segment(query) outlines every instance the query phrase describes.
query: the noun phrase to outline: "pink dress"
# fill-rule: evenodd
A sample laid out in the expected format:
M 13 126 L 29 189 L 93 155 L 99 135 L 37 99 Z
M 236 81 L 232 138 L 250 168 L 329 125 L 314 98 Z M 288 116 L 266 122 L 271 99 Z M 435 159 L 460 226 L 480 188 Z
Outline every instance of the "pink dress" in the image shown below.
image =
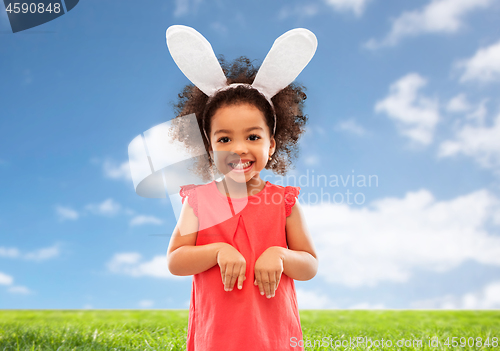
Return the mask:
M 295 288 L 294 280 L 283 274 L 274 297 L 270 298 L 260 295 L 259 288 L 253 284 L 255 262 L 266 249 L 272 246 L 287 247 L 285 224 L 300 191 L 300 187 L 274 185 L 267 181 L 263 190 L 255 195 L 244 198 L 230 198 L 220 193 L 214 180 L 209 184 L 181 186 L 182 203 L 186 197 L 199 221 L 200 229 L 197 236 L 196 245 L 203 245 L 216 242 L 225 242 L 235 247 L 246 259 L 246 278 L 240 291 L 235 284 L 233 291 L 225 292 L 219 268 L 218 264 L 206 271 L 193 276 L 187 338 L 187 351 L 260 351 L 303 350 L 296 342 L 303 339 Z

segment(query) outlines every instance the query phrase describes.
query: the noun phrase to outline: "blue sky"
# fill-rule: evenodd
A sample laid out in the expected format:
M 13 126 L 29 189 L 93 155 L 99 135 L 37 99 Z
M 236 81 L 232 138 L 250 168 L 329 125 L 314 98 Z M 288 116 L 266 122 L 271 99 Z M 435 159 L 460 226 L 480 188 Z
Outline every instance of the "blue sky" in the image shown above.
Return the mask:
M 498 32 L 499 0 L 341 0 L 250 2 L 179 0 L 170 1 L 147 1 L 147 5 L 129 1 L 80 2 L 71 12 L 45 24 L 13 35 L 5 13 L 0 14 L 0 230 L 0 308 L 188 308 L 192 278 L 173 277 L 167 270 L 165 254 L 176 220 L 168 199 L 146 199 L 135 194 L 128 166 L 127 146 L 135 136 L 175 116 L 170 104 L 188 81 L 172 60 L 165 44 L 165 30 L 174 23 L 192 26 L 210 41 L 215 52 L 231 59 L 244 55 L 261 63 L 277 36 L 299 26 L 313 31 L 319 40 L 316 55 L 296 80 L 307 87 L 306 114 L 310 117 L 294 170 L 283 180 L 266 171 L 261 174 L 270 181 L 302 186 L 300 198 L 319 255 L 320 269 L 314 280 L 296 283 L 300 308 L 500 308 L 500 37 Z M 312 186 L 313 175 L 324 175 L 329 179 L 355 177 L 356 182 Z M 364 186 L 356 181 L 371 175 L 373 182 Z M 347 191 L 357 196 L 357 204 L 346 200 Z M 322 193 L 326 194 L 322 203 L 315 198 Z M 310 182 L 298 184 L 301 175 Z

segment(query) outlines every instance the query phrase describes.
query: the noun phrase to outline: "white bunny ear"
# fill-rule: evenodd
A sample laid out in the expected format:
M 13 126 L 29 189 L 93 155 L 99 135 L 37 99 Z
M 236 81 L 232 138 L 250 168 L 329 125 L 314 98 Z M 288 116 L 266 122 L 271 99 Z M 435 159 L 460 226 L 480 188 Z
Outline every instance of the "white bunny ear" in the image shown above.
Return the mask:
M 280 91 L 294 81 L 295 79 L 306 66 L 314 55 L 317 47 L 317 37 L 310 31 L 303 28 L 296 28 L 285 33 L 275 40 L 273 45 L 262 64 L 254 80 L 252 86 L 260 91 L 270 99 Z
M 219 89 L 227 85 L 227 80 L 211 46 L 207 39 L 194 29 L 190 27 L 181 25 L 173 25 L 168 28 L 166 32 L 166 37 L 167 45 L 172 57 L 179 68 L 190 81 L 208 96 L 212 95 Z

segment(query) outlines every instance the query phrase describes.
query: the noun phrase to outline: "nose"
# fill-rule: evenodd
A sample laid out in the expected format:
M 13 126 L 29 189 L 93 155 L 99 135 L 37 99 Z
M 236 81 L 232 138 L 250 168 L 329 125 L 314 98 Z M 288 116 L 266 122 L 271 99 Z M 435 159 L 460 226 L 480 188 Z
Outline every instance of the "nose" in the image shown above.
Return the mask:
M 233 143 L 231 150 L 234 153 L 239 155 L 240 156 L 248 153 L 248 148 L 245 141 L 243 140 L 235 140 Z

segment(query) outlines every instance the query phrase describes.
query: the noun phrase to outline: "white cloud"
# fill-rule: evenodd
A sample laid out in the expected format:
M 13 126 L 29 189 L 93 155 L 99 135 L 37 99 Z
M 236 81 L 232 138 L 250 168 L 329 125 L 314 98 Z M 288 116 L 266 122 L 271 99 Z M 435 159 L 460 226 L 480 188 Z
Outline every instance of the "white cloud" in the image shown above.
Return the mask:
M 13 282 L 13 277 L 4 273 L 0 272 L 0 285 L 11 285 Z
M 486 104 L 489 99 L 483 99 L 476 107 L 468 101 L 467 97 L 463 92 L 450 99 L 445 109 L 449 112 L 457 114 L 464 114 L 467 119 L 481 124 L 483 123 L 488 111 L 487 112 Z
M 301 139 L 304 144 L 307 144 L 307 140 L 308 141 L 314 142 L 313 141 L 317 142 L 318 138 L 325 137 L 326 135 L 326 131 L 324 126 L 315 124 L 310 124 L 312 125 L 309 125 L 305 132 L 302 136 Z
M 318 275 L 329 282 L 351 287 L 374 286 L 383 282 L 407 282 L 414 270 L 426 270 L 436 272 L 445 272 L 457 267 L 467 261 L 475 261 L 481 264 L 500 266 L 500 236 L 489 235 L 485 227 L 492 223 L 500 226 L 500 201 L 486 190 L 481 190 L 445 201 L 437 201 L 429 190 L 422 189 L 414 192 L 409 192 L 402 198 L 385 198 L 372 202 L 369 206 L 358 208 L 342 204 L 323 203 L 316 205 L 303 205 L 309 231 L 313 234 L 320 262 Z
M 389 95 L 382 100 L 377 102 L 375 106 L 375 111 L 379 113 L 384 112 L 396 122 L 401 133 L 414 141 L 424 145 L 429 145 L 432 141 L 435 127 L 440 119 L 438 99 L 432 99 L 424 96 L 419 92 L 427 83 L 426 79 L 415 73 L 411 73 L 401 78 L 390 86 Z
M 0 247 L 0 257 L 16 258 L 20 256 L 20 253 L 18 249 L 16 248 L 12 248 Z
M 142 277 L 146 276 L 158 278 L 174 279 L 177 278 L 181 279 L 186 277 L 175 276 L 170 273 L 168 269 L 166 255 L 161 255 L 153 257 L 150 261 L 142 261 L 142 256 L 138 253 L 133 252 L 129 253 L 116 253 L 107 265 L 108 270 L 113 273 L 122 274 L 134 277 Z
M 75 220 L 79 218 L 79 213 L 71 208 L 67 207 L 60 206 L 56 206 L 56 212 L 58 216 L 60 221 L 69 220 Z
M 318 165 L 320 160 L 319 156 L 317 155 L 308 155 L 304 157 L 304 163 L 307 165 Z
M 120 254 L 115 254 L 115 255 L 112 260 L 109 267 L 113 266 L 114 264 L 118 265 L 127 264 L 135 264 L 139 262 L 142 256 L 138 253 L 122 253 Z
M 4 285 L 8 286 L 8 287 L 7 291 L 11 293 L 18 294 L 30 294 L 31 292 L 29 289 L 23 286 L 18 286 L 12 285 L 14 281 L 13 277 L 4 273 L 0 272 L 0 285 Z
M 174 16 L 176 17 L 180 17 L 185 15 L 191 12 L 196 9 L 198 5 L 203 1 L 201 0 L 175 0 L 176 7 L 174 12 Z
M 334 8 L 334 10 L 341 12 L 352 12 L 357 16 L 361 16 L 366 6 L 370 0 L 324 0 L 326 4 Z
M 140 301 L 139 301 L 138 305 L 143 308 L 149 308 L 153 306 L 154 305 L 154 301 L 150 300 L 142 300 Z
M 365 303 L 358 303 L 348 308 L 351 309 L 360 309 L 364 310 L 379 309 L 383 309 L 385 308 L 383 304 L 372 304 L 364 302 Z
M 466 112 L 470 110 L 471 106 L 467 99 L 466 95 L 463 93 L 461 93 L 451 99 L 448 103 L 446 108 L 449 112 L 460 113 Z
M 296 290 L 298 304 L 300 309 L 332 309 L 336 308 L 332 302 L 327 296 L 317 292 L 298 288 Z
M 60 252 L 59 245 L 53 245 L 55 246 L 39 249 L 33 252 L 29 252 L 23 255 L 23 258 L 27 260 L 37 261 L 41 261 L 53 258 L 59 256 Z
M 27 295 L 33 293 L 27 287 L 21 286 L 11 286 L 13 287 L 9 287 L 7 291 L 11 293 L 18 294 Z
M 139 215 L 137 216 L 136 216 L 130 221 L 130 225 L 133 226 L 143 225 L 148 224 L 160 225 L 164 222 L 162 220 L 158 218 L 153 216 Z
M 475 110 L 468 114 L 466 116 L 467 119 L 472 120 L 480 124 L 483 124 L 488 111 L 487 112 L 486 104 L 488 101 L 488 99 L 483 99 L 479 104 Z
M 101 203 L 99 204 L 90 204 L 85 207 L 86 209 L 95 214 L 108 216 L 112 216 L 117 214 L 120 210 L 121 209 L 121 205 L 112 199 L 108 198 Z
M 453 140 L 446 140 L 439 145 L 438 157 L 447 157 L 462 154 L 472 157 L 484 168 L 492 168 L 500 170 L 500 115 L 499 113 L 491 126 L 486 126 L 481 123 L 482 119 L 479 119 L 480 124 L 466 124 L 457 131 Z
M 18 249 L 14 248 L 0 247 L 0 257 L 13 258 L 17 258 L 34 261 L 41 261 L 53 258 L 59 256 L 60 252 L 59 246 L 60 245 L 56 244 L 51 247 L 43 248 L 31 252 L 23 253 Z
M 210 26 L 212 29 L 220 34 L 227 34 L 228 29 L 225 25 L 220 22 L 216 21 L 211 23 Z
M 468 59 L 462 60 L 455 64 L 455 67 L 459 69 L 463 69 L 464 71 L 460 79 L 461 82 L 476 81 L 485 83 L 497 81 L 500 81 L 500 40 L 498 42 L 488 47 L 479 49 L 474 56 Z
M 132 180 L 131 170 L 129 164 L 128 160 L 118 165 L 111 161 L 107 160 L 103 163 L 103 167 L 104 175 L 108 178 L 115 179 L 128 180 L 126 181 Z
M 177 17 L 181 16 L 187 13 L 188 13 L 189 7 L 189 0 L 175 0 L 176 7 L 175 9 L 174 16 Z
M 293 8 L 289 6 L 286 6 L 281 9 L 278 15 L 278 20 L 283 20 L 289 18 L 289 17 L 308 18 L 315 16 L 319 11 L 319 7 L 315 4 L 296 4 Z
M 129 208 L 125 208 L 124 211 L 125 214 L 130 215 L 134 215 L 135 213 L 135 211 Z
M 341 131 L 346 131 L 353 134 L 361 136 L 366 134 L 367 133 L 365 129 L 354 120 L 352 119 L 347 119 L 349 120 L 340 121 L 334 128 L 334 130 Z
M 448 295 L 431 299 L 416 301 L 412 303 L 412 308 L 437 309 L 500 309 L 500 281 L 496 281 L 484 286 L 481 290 L 464 294 L 464 295 L 458 297 L 453 295 Z
M 282 7 L 278 15 L 278 19 L 283 20 L 292 17 L 296 17 L 302 19 L 314 17 L 316 15 L 321 12 L 320 5 L 313 3 L 296 3 L 293 7 L 289 5 Z M 355 16 L 360 17 L 363 13 L 367 5 L 372 0 L 323 0 L 324 3 L 335 11 L 344 13 L 349 12 L 354 14 Z
M 370 49 L 375 49 L 384 46 L 394 46 L 404 38 L 411 36 L 415 36 L 427 33 L 454 33 L 460 30 L 463 26 L 463 19 L 468 13 L 481 8 L 487 8 L 494 0 L 432 0 L 422 9 L 405 12 L 393 21 L 391 30 L 383 40 L 370 39 L 364 46 Z

